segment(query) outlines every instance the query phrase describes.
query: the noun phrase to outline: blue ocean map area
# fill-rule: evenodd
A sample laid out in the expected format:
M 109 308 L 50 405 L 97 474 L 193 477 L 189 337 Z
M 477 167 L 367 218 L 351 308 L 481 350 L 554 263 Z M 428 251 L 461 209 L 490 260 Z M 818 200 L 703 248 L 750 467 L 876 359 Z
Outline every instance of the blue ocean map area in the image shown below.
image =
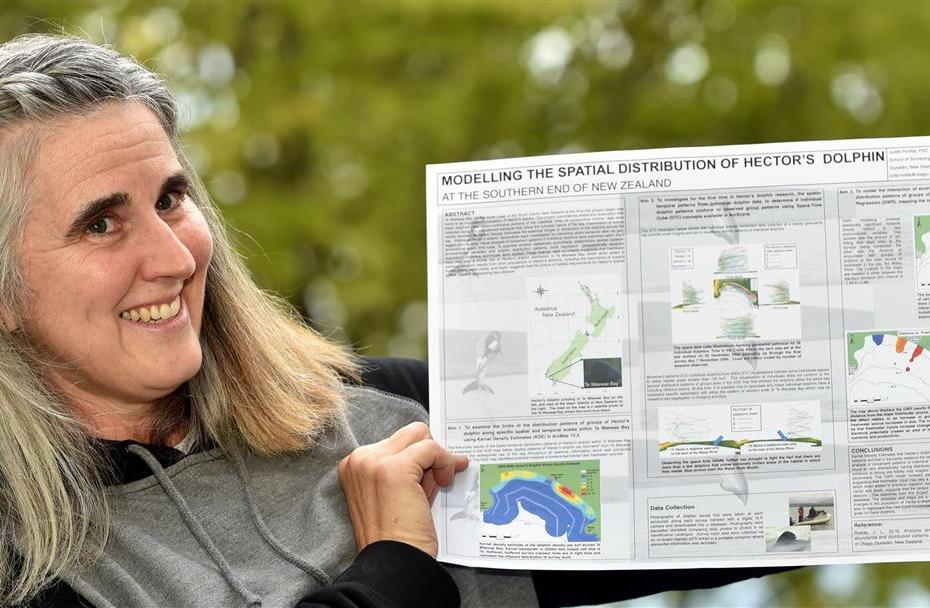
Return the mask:
M 503 525 L 510 523 L 518 516 L 520 506 L 526 511 L 541 518 L 545 523 L 545 531 L 551 536 L 557 538 L 567 534 L 568 542 L 600 541 L 599 536 L 586 531 L 587 526 L 596 521 L 596 515 L 593 509 L 579 496 L 567 487 L 550 478 L 528 471 L 513 471 L 506 475 L 499 484 L 489 490 L 493 500 L 492 505 L 483 513 L 483 521 L 490 524 Z

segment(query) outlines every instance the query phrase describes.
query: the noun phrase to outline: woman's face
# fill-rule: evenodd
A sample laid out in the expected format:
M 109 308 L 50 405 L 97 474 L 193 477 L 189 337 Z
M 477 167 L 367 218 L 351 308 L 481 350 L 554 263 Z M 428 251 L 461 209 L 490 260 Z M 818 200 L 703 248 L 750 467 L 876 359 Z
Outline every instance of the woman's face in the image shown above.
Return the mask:
M 19 260 L 28 290 L 19 308 L 29 340 L 48 358 L 63 365 L 48 368 L 52 380 L 69 398 L 87 404 L 152 402 L 169 394 L 199 371 L 202 357 L 199 341 L 207 269 L 212 253 L 212 240 L 203 215 L 187 195 L 187 178 L 168 139 L 153 113 L 138 103 L 114 102 L 87 116 L 70 117 L 48 131 L 30 169 L 29 209 Z

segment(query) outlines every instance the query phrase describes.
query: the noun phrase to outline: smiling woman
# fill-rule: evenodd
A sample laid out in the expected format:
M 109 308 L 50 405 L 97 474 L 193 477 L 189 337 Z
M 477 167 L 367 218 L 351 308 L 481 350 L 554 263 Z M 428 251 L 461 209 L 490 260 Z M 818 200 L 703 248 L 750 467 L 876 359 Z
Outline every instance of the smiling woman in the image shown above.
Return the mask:
M 0 346 L 0 603 L 52 606 L 347 606 L 457 605 L 459 593 L 450 575 L 435 561 L 436 537 L 428 509 L 432 499 L 466 464 L 430 439 L 424 411 L 413 401 L 353 384 L 360 366 L 348 352 L 306 328 L 289 309 L 257 288 L 241 263 L 206 192 L 180 149 L 173 98 L 158 76 L 112 50 L 73 38 L 31 35 L 0 45 L 0 308 L 4 329 Z M 510 585 L 512 593 L 531 598 L 533 589 Z

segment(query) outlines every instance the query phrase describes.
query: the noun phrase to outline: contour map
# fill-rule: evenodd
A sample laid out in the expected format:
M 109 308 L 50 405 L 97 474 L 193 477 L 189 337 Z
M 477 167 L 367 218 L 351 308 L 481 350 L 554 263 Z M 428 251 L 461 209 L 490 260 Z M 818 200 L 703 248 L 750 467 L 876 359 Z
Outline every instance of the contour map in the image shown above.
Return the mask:
M 501 540 L 526 541 L 554 540 L 561 539 L 570 542 L 600 541 L 599 461 L 591 460 L 559 463 L 486 464 L 481 466 L 480 481 L 482 519 L 485 524 L 482 536 Z
M 877 404 L 888 405 L 930 402 L 930 359 L 926 349 L 930 347 L 930 332 L 863 331 L 847 333 L 848 397 L 852 404 Z

